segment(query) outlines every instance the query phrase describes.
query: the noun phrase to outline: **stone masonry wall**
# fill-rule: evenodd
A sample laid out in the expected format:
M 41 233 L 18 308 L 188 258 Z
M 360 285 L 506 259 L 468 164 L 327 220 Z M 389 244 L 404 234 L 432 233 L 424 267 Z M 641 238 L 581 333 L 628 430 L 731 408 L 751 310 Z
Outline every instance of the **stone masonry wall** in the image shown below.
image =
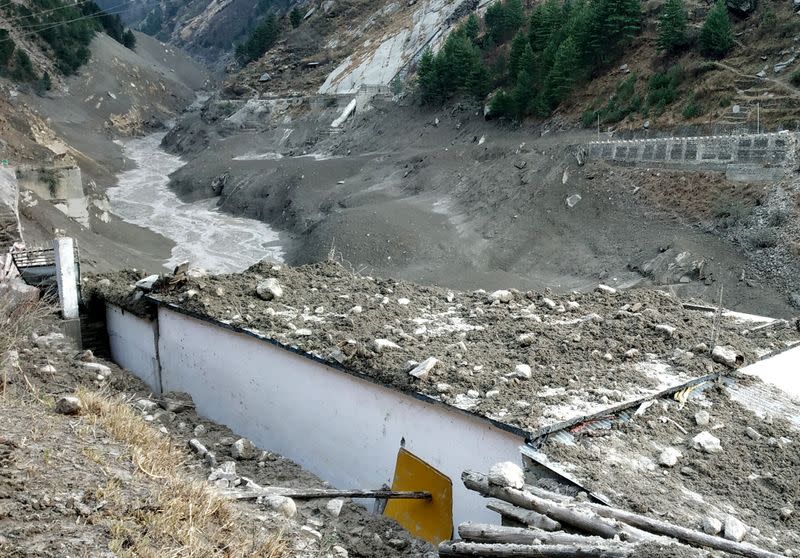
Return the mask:
M 696 137 L 675 137 L 635 140 L 612 140 L 591 142 L 585 146 L 588 159 L 611 161 L 623 164 L 673 167 L 731 171 L 755 179 L 768 179 L 796 168 L 797 162 L 798 134 L 781 132 L 757 134 Z

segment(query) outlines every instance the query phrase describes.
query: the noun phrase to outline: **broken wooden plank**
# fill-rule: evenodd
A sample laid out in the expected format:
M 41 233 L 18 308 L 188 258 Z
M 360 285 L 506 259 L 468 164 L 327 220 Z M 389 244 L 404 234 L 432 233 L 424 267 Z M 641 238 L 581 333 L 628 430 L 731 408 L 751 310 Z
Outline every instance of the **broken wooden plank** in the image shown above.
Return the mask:
M 521 508 L 504 501 L 497 500 L 489 503 L 486 507 L 491 510 L 525 525 L 545 531 L 557 531 L 561 530 L 561 524 L 544 515 L 534 511 Z
M 456 558 L 467 557 L 502 558 L 626 558 L 633 555 L 634 548 L 627 548 L 623 546 L 613 549 L 593 547 L 580 547 L 560 545 L 541 545 L 499 544 L 488 544 L 453 541 L 448 541 L 439 544 L 439 555 L 443 557 L 452 557 Z

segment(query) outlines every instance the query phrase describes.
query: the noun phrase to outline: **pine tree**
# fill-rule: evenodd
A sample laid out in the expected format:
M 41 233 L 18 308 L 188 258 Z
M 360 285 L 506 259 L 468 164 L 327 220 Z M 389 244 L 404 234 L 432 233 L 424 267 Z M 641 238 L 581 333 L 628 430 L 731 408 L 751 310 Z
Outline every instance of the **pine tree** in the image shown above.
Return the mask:
M 464 24 L 463 28 L 466 35 L 474 44 L 477 40 L 480 29 L 480 25 L 478 19 L 474 13 L 471 13 L 467 20 Z
M 136 44 L 136 37 L 131 29 L 127 29 L 122 36 L 122 43 L 127 49 L 135 50 Z
M 8 66 L 16 47 L 12 38 L 6 29 L 0 29 L 0 68 L 4 68 Z
M 728 13 L 727 8 L 723 0 L 718 0 L 714 7 L 709 13 L 700 34 L 700 42 L 702 51 L 708 56 L 717 57 L 722 57 L 732 49 L 734 45 L 732 26 Z
M 520 64 L 522 57 L 525 52 L 526 48 L 530 49 L 531 47 L 526 34 L 520 31 L 515 36 L 512 42 L 509 56 L 508 67 L 509 75 L 512 81 L 516 80 L 517 75 L 520 70 Z
M 640 0 L 594 0 L 592 4 L 591 30 L 589 32 L 588 48 L 594 52 L 596 60 L 602 63 L 618 52 L 620 48 L 629 42 L 639 30 L 641 18 L 641 9 Z
M 304 14 L 300 8 L 296 7 L 290 12 L 289 20 L 293 28 L 297 28 L 302 22 Z
M 477 101 L 483 101 L 491 89 L 491 80 L 489 72 L 483 63 L 479 62 L 473 67 L 467 80 L 466 89 Z
M 431 103 L 435 101 L 438 95 L 437 80 L 434 56 L 430 49 L 426 49 L 419 61 L 417 68 L 417 77 L 421 98 L 424 103 Z
M 657 42 L 659 50 L 671 53 L 677 51 L 687 43 L 687 11 L 683 0 L 667 0 L 659 20 L 658 37 Z
M 560 46 L 556 53 L 552 69 L 551 69 L 547 79 L 547 97 L 551 104 L 551 106 L 555 106 L 569 95 L 577 79 L 576 71 L 579 61 L 579 54 L 573 37 L 568 37 Z
M 499 0 L 488 8 L 484 17 L 488 33 L 496 43 L 501 43 L 514 35 L 522 26 L 524 22 L 524 10 L 521 0 Z

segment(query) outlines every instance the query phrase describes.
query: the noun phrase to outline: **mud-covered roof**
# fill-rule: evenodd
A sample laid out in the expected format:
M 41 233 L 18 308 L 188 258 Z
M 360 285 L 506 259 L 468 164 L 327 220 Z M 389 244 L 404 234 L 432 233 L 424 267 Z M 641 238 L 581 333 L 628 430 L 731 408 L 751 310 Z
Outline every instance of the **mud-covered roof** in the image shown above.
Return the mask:
M 598 289 L 594 292 L 564 295 L 530 291 L 466 292 L 357 275 L 338 263 L 330 262 L 294 268 L 262 262 L 239 274 L 185 278 L 177 282 L 159 281 L 150 296 L 181 309 L 257 334 L 397 389 L 417 393 L 530 433 L 540 433 L 556 425 L 649 396 L 695 379 L 729 370 L 712 359 L 709 346 L 730 345 L 750 363 L 800 341 L 800 334 L 792 323 L 782 322 L 765 328 L 732 313 L 714 313 L 685 308 L 679 300 L 663 291 Z M 141 295 L 120 295 L 133 290 L 133 276 L 122 275 L 121 283 L 106 275 L 114 287 L 100 286 L 95 278 L 88 281 L 100 295 L 107 289 L 114 295 L 107 299 L 116 305 L 142 301 Z M 283 290 L 281 296 L 267 301 L 256 293 L 260 281 L 275 279 Z M 428 359 L 436 359 L 434 366 L 420 378 L 409 373 Z

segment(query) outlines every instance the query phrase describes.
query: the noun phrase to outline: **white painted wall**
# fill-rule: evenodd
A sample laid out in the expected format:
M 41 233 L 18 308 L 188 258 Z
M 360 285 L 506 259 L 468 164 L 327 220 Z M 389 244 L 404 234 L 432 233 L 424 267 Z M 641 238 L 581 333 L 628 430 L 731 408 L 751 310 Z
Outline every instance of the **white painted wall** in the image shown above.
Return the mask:
M 156 349 L 156 323 L 139 317 L 112 304 L 106 304 L 106 321 L 111 353 L 113 361 L 123 368 L 131 372 L 147 384 L 154 393 L 161 393 L 160 375 Z
M 524 441 L 523 437 L 498 429 L 485 421 L 442 405 L 433 404 L 355 377 L 250 336 L 225 329 L 162 307 L 159 311 L 159 345 L 164 389 L 190 392 L 200 413 L 253 440 L 258 446 L 281 453 L 339 488 L 378 488 L 384 483 L 391 484 L 396 456 L 401 440 L 405 438 L 406 448 L 453 479 L 454 521 L 496 521 L 496 514 L 485 509 L 486 500 L 464 488 L 459 476 L 466 469 L 485 470 L 498 461 L 520 461 L 519 447 Z
M 768 359 L 760 361 L 741 369 L 740 373 L 757 376 L 765 382 L 775 386 L 800 401 L 800 347 L 796 347 Z

